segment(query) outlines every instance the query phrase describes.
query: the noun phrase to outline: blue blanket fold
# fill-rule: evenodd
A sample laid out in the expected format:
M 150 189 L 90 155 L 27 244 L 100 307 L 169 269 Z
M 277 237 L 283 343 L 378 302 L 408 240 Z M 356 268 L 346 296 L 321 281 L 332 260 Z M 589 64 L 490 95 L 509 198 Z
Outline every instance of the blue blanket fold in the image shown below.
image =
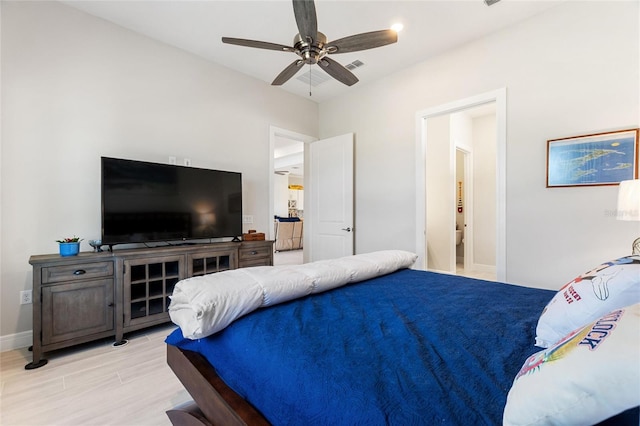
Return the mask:
M 167 343 L 203 354 L 216 368 L 219 375 L 229 386 L 259 409 L 268 420 L 276 425 L 338 425 L 485 424 L 500 425 L 506 396 L 516 374 L 527 357 L 539 350 L 534 344 L 536 322 L 542 310 L 555 292 L 414 270 L 403 270 L 388 275 L 260 310 L 238 320 L 219 333 L 198 341 L 184 340 L 178 328 L 167 339 Z

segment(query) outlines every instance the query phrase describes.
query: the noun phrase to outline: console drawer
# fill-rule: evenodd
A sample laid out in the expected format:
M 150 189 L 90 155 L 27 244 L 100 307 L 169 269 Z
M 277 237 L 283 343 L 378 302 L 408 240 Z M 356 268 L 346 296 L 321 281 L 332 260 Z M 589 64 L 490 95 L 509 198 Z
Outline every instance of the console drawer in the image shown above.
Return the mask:
M 239 268 L 255 266 L 268 266 L 273 265 L 273 241 L 251 241 L 249 242 L 243 242 L 239 250 Z
M 113 262 L 95 262 L 91 263 L 78 263 L 66 265 L 52 266 L 42 268 L 42 283 L 47 284 L 61 282 L 75 281 L 96 278 L 113 276 L 114 272 L 114 267 Z
M 250 261 L 254 259 L 270 257 L 272 248 L 269 246 L 265 246 L 261 247 L 253 247 L 241 248 L 239 251 L 239 258 L 241 262 L 245 262 Z

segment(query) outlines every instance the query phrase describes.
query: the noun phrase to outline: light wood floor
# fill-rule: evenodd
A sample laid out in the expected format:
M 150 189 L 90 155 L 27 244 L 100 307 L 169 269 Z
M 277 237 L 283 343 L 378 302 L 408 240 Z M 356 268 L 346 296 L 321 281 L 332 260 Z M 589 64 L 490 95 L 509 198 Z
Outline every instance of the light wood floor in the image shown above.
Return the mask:
M 461 264 L 457 264 L 456 275 L 490 281 L 495 281 L 497 280 L 495 272 L 475 271 L 469 271 L 465 270 Z
M 46 354 L 49 363 L 39 369 L 27 371 L 23 366 L 31 361 L 31 353 L 24 349 L 0 353 L 0 424 L 5 426 L 22 425 L 28 426 L 47 425 L 171 425 L 164 411 L 191 400 L 189 395 L 167 365 L 166 360 L 164 338 L 174 329 L 174 325 L 168 324 L 125 336 L 130 340 L 127 345 L 113 348 L 108 340 L 53 352 Z
M 274 265 L 292 265 L 303 264 L 303 249 L 298 250 L 282 251 L 274 253 Z

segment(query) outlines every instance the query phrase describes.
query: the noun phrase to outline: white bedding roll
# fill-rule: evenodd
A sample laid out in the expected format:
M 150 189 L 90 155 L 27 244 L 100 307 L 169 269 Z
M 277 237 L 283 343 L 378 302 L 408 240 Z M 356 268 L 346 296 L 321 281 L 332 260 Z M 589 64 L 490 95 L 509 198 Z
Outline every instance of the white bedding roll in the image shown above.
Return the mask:
M 263 296 L 262 307 L 274 305 L 311 294 L 313 287 L 313 279 L 301 271 L 289 266 L 275 267 L 262 266 L 245 269 L 245 273 L 251 276 L 259 283 L 262 288 Z
M 185 338 L 194 339 L 202 338 L 220 331 L 237 319 L 261 307 L 270 306 L 314 293 L 318 293 L 354 282 L 362 281 L 412 266 L 418 256 L 413 253 L 397 250 L 388 250 L 292 266 L 267 266 L 237 269 L 183 280 L 176 285 L 169 308 L 170 319 L 180 327 Z
M 252 275 L 246 274 L 243 269 L 238 269 L 185 279 L 177 284 L 171 297 L 169 312 L 172 321 L 181 328 L 184 338 L 195 339 L 201 338 L 215 333 L 223 329 L 236 319 L 259 308 L 263 302 L 263 294 L 262 287 Z

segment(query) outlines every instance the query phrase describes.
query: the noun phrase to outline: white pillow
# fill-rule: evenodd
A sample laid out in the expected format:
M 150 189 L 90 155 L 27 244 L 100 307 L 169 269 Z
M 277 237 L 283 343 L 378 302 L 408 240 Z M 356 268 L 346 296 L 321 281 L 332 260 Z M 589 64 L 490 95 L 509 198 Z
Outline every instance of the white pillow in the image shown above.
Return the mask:
M 621 258 L 601 265 L 581 275 L 561 288 L 545 308 L 539 319 L 536 331 L 536 345 L 545 348 L 551 346 L 572 331 L 593 321 L 606 313 L 619 308 L 640 302 L 640 256 L 635 255 Z
M 503 418 L 504 425 L 584 425 L 597 423 L 640 405 L 640 303 L 610 313 L 583 328 L 572 333 L 550 348 L 533 355 L 526 361 L 518 374 L 508 395 Z

